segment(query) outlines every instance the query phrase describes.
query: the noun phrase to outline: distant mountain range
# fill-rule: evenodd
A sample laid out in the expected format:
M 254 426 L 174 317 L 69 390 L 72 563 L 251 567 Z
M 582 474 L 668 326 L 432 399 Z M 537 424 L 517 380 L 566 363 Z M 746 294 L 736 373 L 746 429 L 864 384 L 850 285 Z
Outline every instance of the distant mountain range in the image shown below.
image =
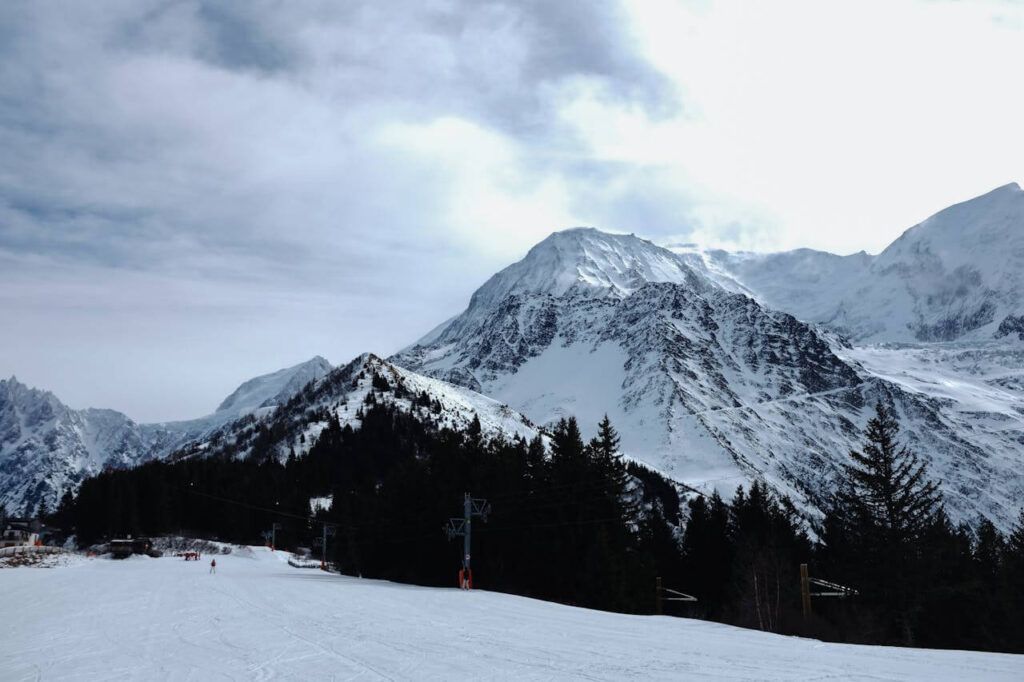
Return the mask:
M 1017 515 L 1024 490 L 1024 191 L 1011 184 L 943 211 L 909 230 L 881 254 L 842 256 L 807 250 L 773 254 L 731 253 L 688 245 L 659 246 L 643 239 L 582 228 L 555 233 L 478 288 L 465 311 L 386 361 L 369 353 L 333 370 L 322 358 L 244 383 L 208 418 L 175 424 L 139 425 L 111 410 L 71 411 L 50 394 L 0 381 L 0 501 L 13 508 L 55 498 L 105 466 L 127 466 L 153 457 L 259 453 L 280 458 L 303 453 L 332 418 L 357 429 L 362 401 L 383 400 L 435 424 L 465 428 L 476 415 L 485 434 L 531 437 L 562 416 L 575 415 L 588 430 L 607 412 L 622 433 L 622 452 L 693 488 L 726 490 L 760 477 L 812 512 L 835 484 L 850 449 L 858 446 L 874 401 L 891 403 L 902 421 L 904 438 L 930 465 L 955 519 L 987 516 L 1004 528 Z
M 86 478 L 108 467 L 125 467 L 168 455 L 188 443 L 201 438 L 245 415 L 270 412 L 309 382 L 327 374 L 332 367 L 324 358 L 316 357 L 307 362 L 247 381 L 223 401 L 214 413 L 194 420 L 140 425 L 120 412 L 106 409 L 72 410 L 50 392 L 27 387 L 14 377 L 0 381 L 0 504 L 20 513 L 27 505 L 34 510 L 43 501 L 52 511 L 65 490 L 74 489 Z
M 844 257 L 808 249 L 769 254 L 731 253 L 688 245 L 669 246 L 674 251 L 688 257 L 687 261 L 726 287 L 749 293 L 768 306 L 787 311 L 805 321 L 822 323 L 841 332 L 857 343 L 983 341 L 1010 335 L 1024 336 L 1024 192 L 1015 182 L 946 209 L 911 228 L 876 257 L 862 252 Z

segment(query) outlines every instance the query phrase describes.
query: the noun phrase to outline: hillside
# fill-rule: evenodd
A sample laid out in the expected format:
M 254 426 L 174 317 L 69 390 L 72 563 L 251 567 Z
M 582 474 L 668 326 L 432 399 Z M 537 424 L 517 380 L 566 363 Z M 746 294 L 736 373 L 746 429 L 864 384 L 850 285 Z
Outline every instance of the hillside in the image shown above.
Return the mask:
M 409 412 L 434 427 L 466 431 L 476 417 L 485 436 L 532 439 L 538 432 L 531 422 L 502 403 L 462 387 L 402 369 L 368 352 L 335 369 L 320 379 L 310 383 L 272 413 L 235 421 L 178 451 L 176 456 L 229 454 L 232 458 L 254 456 L 284 461 L 291 452 L 300 457 L 307 452 L 332 419 L 341 426 L 360 427 L 362 412 L 369 402 L 393 406 L 404 412 Z
M 621 432 L 624 453 L 690 486 L 727 492 L 746 481 L 762 478 L 812 510 L 839 478 L 849 450 L 859 446 L 862 430 L 875 401 L 891 404 L 902 419 L 905 440 L 930 464 L 932 476 L 942 480 L 950 512 L 962 521 L 985 515 L 1005 527 L 1015 518 L 1024 483 L 1016 473 L 1024 427 L 1011 399 L 981 408 L 957 394 L 926 391 L 926 382 L 897 382 L 890 372 L 875 371 L 840 337 L 758 302 L 712 268 L 632 235 L 609 235 L 589 228 L 556 233 L 536 246 L 522 259 L 491 278 L 474 294 L 465 312 L 392 358 L 397 365 L 465 386 L 500 400 L 542 425 L 572 413 L 584 424 L 596 423 L 606 411 Z
M 416 680 L 451 679 L 697 679 L 817 680 L 821 679 L 950 680 L 1019 680 L 1024 656 L 831 644 L 679 618 L 622 615 L 570 607 L 492 592 L 415 587 L 289 567 L 283 554 L 254 548 L 217 557 L 217 575 L 208 575 L 208 562 L 139 558 L 116 562 L 97 558 L 49 570 L 26 568 L 0 570 L 0 590 L 11 613 L 22 614 L 16 621 L 7 619 L 0 642 L 0 679 L 123 677 L 137 679 L 173 678 Z
M 119 411 L 104 409 L 73 410 L 49 392 L 28 387 L 14 377 L 0 381 L 0 504 L 20 513 L 28 504 L 34 511 L 42 502 L 53 511 L 64 492 L 77 489 L 82 480 L 107 468 L 122 468 L 161 458 L 243 416 L 259 412 L 270 412 L 310 381 L 326 374 L 331 365 L 320 356 L 306 362 L 247 381 L 226 398 L 214 413 L 193 420 L 140 425 Z
M 250 441 L 278 459 L 307 450 L 330 417 L 358 427 L 358 408 L 369 394 L 430 415 L 440 424 L 462 429 L 477 415 L 488 435 L 529 436 L 569 414 L 591 429 L 606 412 L 621 432 L 623 453 L 695 488 L 728 494 L 742 483 L 762 478 L 812 512 L 833 487 L 877 400 L 890 404 L 902 420 L 904 440 L 929 464 L 954 519 L 968 521 L 984 515 L 1005 529 L 1016 516 L 1024 485 L 1019 475 L 1024 429 L 1024 316 L 1020 306 L 1024 267 L 1024 193 L 1014 184 L 942 211 L 908 231 L 881 254 L 840 256 L 805 249 L 779 254 L 736 254 L 684 245 L 665 248 L 638 237 L 578 228 L 554 233 L 480 286 L 464 311 L 388 360 L 365 354 L 339 371 L 320 358 L 245 382 L 210 415 L 186 422 L 141 425 L 111 410 L 70 410 L 51 394 L 29 389 L 13 379 L 0 383 L 0 502 L 15 510 L 44 501 L 52 508 L 62 494 L 105 467 L 129 466 L 156 457 L 250 451 Z M 370 384 L 375 373 L 392 377 L 396 391 L 375 391 Z M 436 412 L 415 403 L 421 393 Z

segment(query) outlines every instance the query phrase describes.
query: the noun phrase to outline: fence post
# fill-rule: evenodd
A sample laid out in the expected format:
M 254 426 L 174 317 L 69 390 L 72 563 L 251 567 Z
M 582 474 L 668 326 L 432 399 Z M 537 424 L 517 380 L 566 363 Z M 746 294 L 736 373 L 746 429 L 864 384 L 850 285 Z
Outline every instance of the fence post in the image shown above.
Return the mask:
M 803 616 L 805 620 L 809 618 L 811 614 L 810 580 L 809 579 L 808 564 L 800 564 L 800 582 Z

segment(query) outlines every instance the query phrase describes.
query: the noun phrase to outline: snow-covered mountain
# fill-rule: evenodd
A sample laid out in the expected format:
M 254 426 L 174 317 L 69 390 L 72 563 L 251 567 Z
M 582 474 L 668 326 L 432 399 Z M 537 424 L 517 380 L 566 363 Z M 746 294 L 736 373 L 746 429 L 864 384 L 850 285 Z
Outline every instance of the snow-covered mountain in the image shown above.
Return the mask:
M 15 378 L 0 381 L 0 505 L 19 512 L 28 504 L 33 510 L 43 501 L 52 510 L 65 490 L 74 490 L 83 479 L 110 467 L 126 467 L 164 456 L 246 414 L 273 411 L 274 407 L 284 403 L 310 381 L 326 375 L 332 367 L 324 358 L 316 357 L 309 361 L 245 382 L 225 400 L 214 413 L 195 420 L 154 424 L 139 424 L 120 412 L 104 409 L 71 410 L 50 392 L 27 387 Z
M 718 274 L 723 284 L 748 291 L 766 305 L 792 313 L 800 319 L 827 324 L 857 342 L 893 342 L 978 341 L 1010 336 L 1024 341 L 1024 192 L 1015 182 L 946 209 L 911 228 L 876 257 L 861 252 L 846 257 L 808 249 L 772 254 L 730 253 L 684 245 L 672 248 L 693 264 Z
M 333 366 L 325 359 L 317 355 L 309 361 L 265 375 L 248 380 L 242 384 L 220 404 L 214 414 L 236 418 L 263 408 L 274 407 L 286 402 L 309 382 L 324 376 L 330 372 Z
M 1016 516 L 1024 490 L 1024 320 L 1024 191 L 1010 185 L 941 212 L 911 229 L 880 255 L 839 256 L 808 250 L 762 255 L 677 246 L 667 249 L 631 235 L 614 235 L 583 227 L 553 234 L 475 291 L 466 310 L 387 361 L 367 354 L 336 370 L 321 358 L 245 382 L 209 416 L 185 422 L 141 425 L 112 410 L 71 410 L 50 394 L 25 387 L 12 379 L 0 384 L 0 502 L 15 510 L 44 499 L 52 507 L 61 493 L 106 466 L 124 466 L 167 454 L 260 451 L 279 457 L 308 448 L 331 415 L 357 426 L 360 407 L 370 394 L 439 424 L 463 428 L 477 415 L 486 433 L 530 437 L 561 416 L 575 415 L 586 431 L 607 412 L 622 434 L 625 453 L 692 487 L 727 490 L 759 477 L 813 509 L 840 471 L 878 399 L 890 403 L 901 417 L 905 439 L 931 466 L 954 516 L 967 520 L 982 513 L 1005 527 Z M 373 377 L 385 379 L 389 388 L 373 387 Z M 868 342 L 900 342 L 890 346 L 864 345 Z
M 953 514 L 964 519 L 982 513 L 1006 524 L 1015 514 L 1024 485 L 1017 472 L 1024 427 L 1014 405 L 981 413 L 946 396 L 935 396 L 868 369 L 841 338 L 756 301 L 716 263 L 695 262 L 691 254 L 678 254 L 633 236 L 605 234 L 589 228 L 556 233 L 536 246 L 522 260 L 494 276 L 474 294 L 466 311 L 391 359 L 395 364 L 476 390 L 500 400 L 542 425 L 564 415 L 575 414 L 586 429 L 607 412 L 621 432 L 624 453 L 694 487 L 731 489 L 748 479 L 762 477 L 812 508 L 831 484 L 850 448 L 859 444 L 861 432 L 876 399 L 892 403 L 902 418 L 906 437 L 941 479 Z
M 256 455 L 282 461 L 292 453 L 302 457 L 333 418 L 342 426 L 359 427 L 368 402 L 391 405 L 417 416 L 419 420 L 437 427 L 465 431 L 477 417 L 484 436 L 533 439 L 539 432 L 530 421 L 504 404 L 468 389 L 402 369 L 371 353 L 366 353 L 308 384 L 271 413 L 254 413 L 252 417 L 235 421 L 184 448 L 176 456 L 228 454 L 237 457 Z
M 63 491 L 78 484 L 86 476 L 99 471 L 106 466 L 126 466 L 143 460 L 150 448 L 139 426 L 126 416 L 116 411 L 91 409 L 72 410 L 58 400 L 52 393 L 28 387 L 12 378 L 0 381 L 0 504 L 12 510 L 21 511 L 26 502 L 34 507 L 42 500 L 52 509 Z

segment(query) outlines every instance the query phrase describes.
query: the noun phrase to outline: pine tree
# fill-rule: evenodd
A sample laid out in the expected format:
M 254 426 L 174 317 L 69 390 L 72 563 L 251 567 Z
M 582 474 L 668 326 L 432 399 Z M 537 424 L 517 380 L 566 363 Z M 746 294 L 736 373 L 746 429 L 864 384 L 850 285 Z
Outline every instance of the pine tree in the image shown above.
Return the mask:
M 1022 509 L 1019 514 L 1017 522 L 1006 540 L 1005 547 L 1008 555 L 1017 557 L 1024 561 L 1024 509 Z
M 617 455 L 620 442 L 619 436 L 606 413 L 598 426 L 598 436 L 592 442 L 592 447 L 603 456 L 610 459 Z
M 584 460 L 585 450 L 579 426 L 575 417 L 561 418 L 553 431 L 552 446 L 552 462 L 562 465 L 577 467 Z
M 983 518 L 975 531 L 974 556 L 978 563 L 978 571 L 982 579 L 989 583 L 994 582 L 999 571 L 1005 549 L 1006 540 L 990 520 Z
M 794 567 L 807 561 L 810 553 L 810 543 L 800 527 L 796 510 L 787 498 L 778 499 L 763 481 L 754 480 L 747 491 L 738 490 L 730 507 L 730 538 L 734 553 L 730 601 L 734 610 L 733 621 L 745 626 L 770 631 L 780 631 L 799 621 L 795 606 L 800 602 L 796 583 L 791 578 Z
M 1002 564 L 1002 577 L 1001 581 L 1008 617 L 1003 650 L 1020 653 L 1024 653 L 1024 509 L 1022 509 L 1016 524 L 1006 539 Z
M 526 473 L 532 483 L 537 484 L 543 481 L 546 477 L 546 459 L 545 461 L 546 449 L 542 437 L 538 434 L 528 444 L 525 456 L 526 462 Z
M 384 392 L 389 391 L 391 387 L 386 377 L 375 372 L 372 378 L 371 384 L 374 389 Z
M 66 529 L 73 523 L 74 508 L 75 500 L 71 490 L 66 490 L 62 496 L 58 507 L 55 514 L 55 521 L 58 526 Z
M 848 538 L 860 567 L 860 583 L 878 615 L 883 641 L 912 645 L 929 572 L 922 557 L 922 542 L 927 532 L 932 540 L 950 535 L 942 510 L 936 483 L 928 479 L 926 467 L 913 451 L 898 442 L 899 424 L 890 409 L 879 402 L 866 430 L 866 442 L 861 452 L 851 451 L 852 464 L 846 466 L 847 488 L 838 495 L 842 509 L 837 513 L 848 514 L 847 528 Z
M 875 407 L 875 417 L 868 421 L 865 444 L 862 452 L 850 451 L 853 464 L 845 466 L 850 485 L 844 497 L 861 531 L 875 535 L 884 544 L 909 542 L 919 537 L 933 520 L 940 506 L 940 499 L 936 483 L 928 479 L 926 466 L 913 451 L 898 442 L 899 424 L 891 411 L 880 402 Z
M 470 440 L 474 442 L 478 442 L 482 435 L 482 426 L 478 414 L 474 413 L 473 418 L 467 430 L 467 434 Z
M 598 435 L 589 443 L 589 452 L 594 460 L 595 485 L 599 486 L 603 483 L 603 491 L 612 507 L 611 513 L 623 513 L 627 521 L 635 518 L 637 511 L 634 505 L 626 504 L 630 477 L 619 451 L 620 437 L 606 414 L 598 425 Z
M 730 534 L 730 514 L 727 504 L 715 491 L 709 499 L 702 495 L 689 500 L 689 515 L 685 530 L 682 549 L 683 561 L 680 589 L 698 597 L 696 612 L 713 620 L 723 620 L 725 613 L 726 592 L 731 575 L 735 551 Z

